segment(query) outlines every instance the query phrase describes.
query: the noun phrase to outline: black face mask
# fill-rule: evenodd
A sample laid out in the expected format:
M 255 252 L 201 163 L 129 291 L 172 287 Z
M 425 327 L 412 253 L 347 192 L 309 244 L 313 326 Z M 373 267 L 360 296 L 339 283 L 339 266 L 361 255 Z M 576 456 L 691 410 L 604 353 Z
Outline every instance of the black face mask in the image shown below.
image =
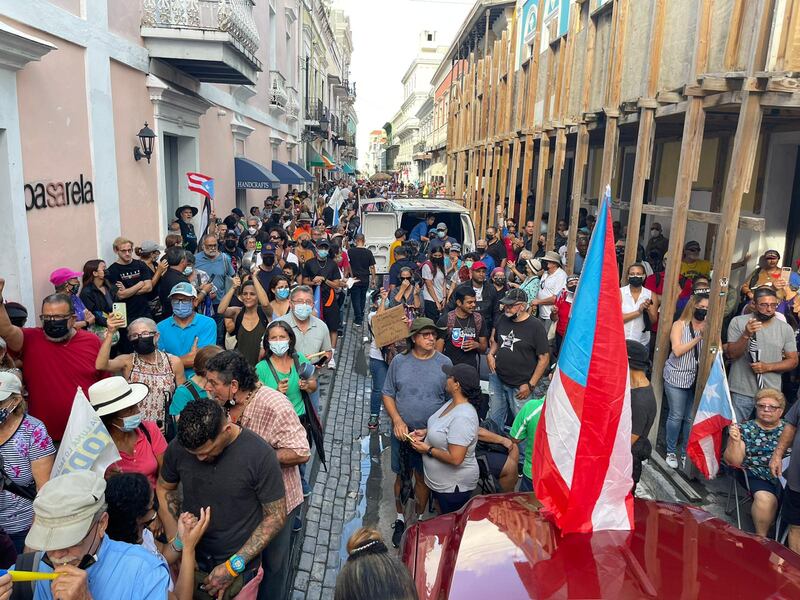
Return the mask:
M 225 243 L 225 247 L 230 250 L 234 250 L 236 247 L 236 241 L 234 240 L 226 240 Z
M 64 319 L 60 319 L 43 322 L 43 329 L 46 336 L 52 339 L 60 339 L 65 337 L 70 333 L 69 318 Z
M 642 287 L 642 286 L 644 282 L 644 278 L 643 277 L 635 276 L 631 276 L 628 280 L 631 287 L 638 288 Z
M 444 263 L 444 258 L 443 256 L 441 257 L 431 257 L 431 260 L 434 264 L 439 265 L 443 265 Z
M 137 354 L 142 355 L 147 355 L 152 354 L 155 350 L 155 336 L 151 337 L 141 337 L 135 340 L 132 344 L 134 349 Z
M 262 263 L 266 266 L 273 266 L 275 262 L 275 256 L 265 255 L 266 256 L 262 256 Z
M 753 316 L 759 321 L 762 322 L 766 322 L 770 320 L 775 316 L 773 315 L 766 315 L 756 311 Z
M 540 241 L 539 242 L 538 240 L 537 245 L 539 248 L 543 248 L 544 244 L 544 242 Z
M 698 308 L 694 310 L 693 315 L 694 319 L 698 321 L 704 321 L 706 318 L 708 311 L 708 309 Z
M 307 249 L 312 247 L 312 244 L 310 240 L 304 240 L 300 243 L 302 247 Z
M 567 288 L 568 291 L 571 292 L 575 292 L 577 285 L 568 285 Z
M 494 236 L 488 235 L 487 234 L 486 239 L 487 243 L 490 244 L 495 240 Z

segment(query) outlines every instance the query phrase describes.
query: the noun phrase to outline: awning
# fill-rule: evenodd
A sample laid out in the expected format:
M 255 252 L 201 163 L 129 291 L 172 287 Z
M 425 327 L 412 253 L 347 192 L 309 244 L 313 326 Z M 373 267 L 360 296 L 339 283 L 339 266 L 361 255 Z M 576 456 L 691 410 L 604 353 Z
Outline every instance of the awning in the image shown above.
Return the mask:
M 348 163 L 344 163 L 342 167 L 342 169 L 345 173 L 349 175 L 353 175 L 355 173 L 355 169 Z
M 322 151 L 322 157 L 325 162 L 325 167 L 330 170 L 335 168 L 336 166 L 334 158 L 323 148 Z
M 272 164 L 272 171 L 279 179 L 282 184 L 303 184 L 304 180 L 300 174 L 287 164 L 273 159 Z
M 309 167 L 318 167 L 325 168 L 326 164 L 322 157 L 311 147 L 309 145 L 309 158 L 307 163 Z
M 314 178 L 307 170 L 297 163 L 290 161 L 289 160 L 288 165 L 295 171 L 307 182 L 313 182 Z
M 281 182 L 272 172 L 258 163 L 243 157 L 235 157 L 235 167 L 236 189 L 269 189 L 280 186 Z

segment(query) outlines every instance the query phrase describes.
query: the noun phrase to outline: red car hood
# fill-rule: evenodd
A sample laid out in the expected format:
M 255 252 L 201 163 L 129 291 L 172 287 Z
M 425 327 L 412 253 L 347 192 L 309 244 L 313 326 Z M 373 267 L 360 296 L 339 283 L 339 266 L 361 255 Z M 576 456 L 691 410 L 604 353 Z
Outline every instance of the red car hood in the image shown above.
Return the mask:
M 531 494 L 517 493 L 476 497 L 459 512 L 415 524 L 407 529 L 402 555 L 415 580 L 420 599 L 488 600 L 594 598 L 624 599 L 643 598 L 800 598 L 800 557 L 779 544 L 743 532 L 701 510 L 681 505 L 635 500 L 635 531 L 609 531 L 563 536 L 538 512 L 539 505 Z

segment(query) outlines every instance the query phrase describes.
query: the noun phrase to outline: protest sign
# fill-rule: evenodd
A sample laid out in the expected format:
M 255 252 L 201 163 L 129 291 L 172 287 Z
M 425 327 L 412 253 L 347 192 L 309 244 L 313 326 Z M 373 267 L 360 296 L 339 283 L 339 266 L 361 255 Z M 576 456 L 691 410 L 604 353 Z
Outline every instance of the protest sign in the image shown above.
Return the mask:
M 376 313 L 373 317 L 371 323 L 371 327 L 375 342 L 378 347 L 382 347 L 400 340 L 407 338 L 409 334 L 409 329 L 405 319 L 405 313 L 403 305 L 399 305 L 384 311 Z

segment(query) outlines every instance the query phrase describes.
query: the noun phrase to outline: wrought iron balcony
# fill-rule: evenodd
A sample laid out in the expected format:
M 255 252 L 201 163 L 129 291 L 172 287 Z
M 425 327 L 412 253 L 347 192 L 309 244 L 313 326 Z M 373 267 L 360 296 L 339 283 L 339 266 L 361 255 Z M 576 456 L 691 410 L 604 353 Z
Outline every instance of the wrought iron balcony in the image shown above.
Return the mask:
M 289 96 L 285 84 L 285 79 L 279 71 L 274 70 L 270 72 L 270 110 L 274 113 L 280 114 L 286 112 L 289 100 Z
M 287 87 L 288 99 L 286 107 L 286 119 L 293 121 L 297 121 L 300 113 L 299 94 L 293 87 Z
M 260 42 L 253 14 L 253 0 L 142 0 L 143 11 L 141 33 L 151 57 L 161 59 L 200 81 L 206 82 L 247 85 L 255 83 L 262 66 L 256 55 Z
M 328 108 L 323 105 L 320 99 L 315 102 L 311 101 L 306 109 L 305 118 L 305 128 L 320 132 L 327 136 L 330 126 L 330 114 Z

